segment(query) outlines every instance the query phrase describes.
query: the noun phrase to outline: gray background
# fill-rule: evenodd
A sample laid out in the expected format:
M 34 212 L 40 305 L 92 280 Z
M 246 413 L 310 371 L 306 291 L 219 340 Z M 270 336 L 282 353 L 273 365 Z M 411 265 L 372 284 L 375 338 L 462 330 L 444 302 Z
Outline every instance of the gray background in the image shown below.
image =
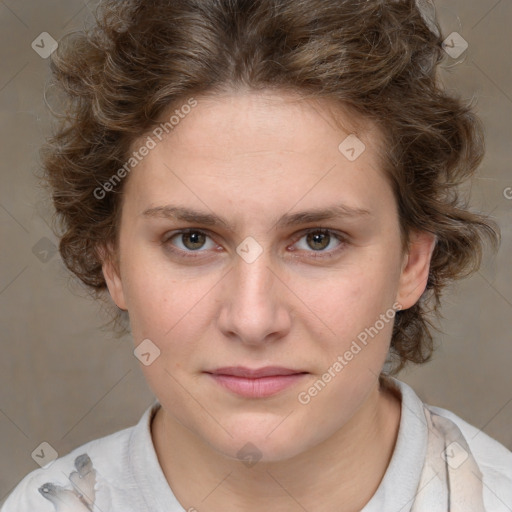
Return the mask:
M 0 170 L 0 310 L 2 353 L 0 365 L 0 503 L 25 474 L 38 467 L 30 455 L 45 440 L 61 455 L 88 441 L 135 424 L 153 399 L 134 356 L 130 337 L 118 339 L 99 326 L 107 319 L 93 301 L 69 278 L 58 255 L 50 251 L 58 243 L 49 227 L 51 209 L 33 174 L 38 164 L 37 152 L 49 129 L 49 115 L 43 101 L 43 87 L 49 76 L 48 63 L 33 50 L 30 44 L 44 31 L 58 40 L 69 31 L 79 29 L 96 3 L 77 0 L 0 0 L 0 123 L 2 128 Z M 471 206 L 492 214 L 502 228 L 503 242 L 496 258 L 487 251 L 481 271 L 454 286 L 446 295 L 441 326 L 445 334 L 435 335 L 439 347 L 431 363 L 405 371 L 398 377 L 411 385 L 425 402 L 449 409 L 512 449 L 512 388 L 511 384 L 512 270 L 510 265 L 512 249 L 512 202 L 503 192 L 512 185 L 510 135 L 512 131 L 512 67 L 510 63 L 512 0 L 438 0 L 434 3 L 445 37 L 455 30 L 469 42 L 469 49 L 458 60 L 448 59 L 440 75 L 444 83 L 467 99 L 476 96 L 477 110 L 486 125 L 487 155 L 472 186 Z M 48 250 L 47 261 L 41 260 L 41 250 Z

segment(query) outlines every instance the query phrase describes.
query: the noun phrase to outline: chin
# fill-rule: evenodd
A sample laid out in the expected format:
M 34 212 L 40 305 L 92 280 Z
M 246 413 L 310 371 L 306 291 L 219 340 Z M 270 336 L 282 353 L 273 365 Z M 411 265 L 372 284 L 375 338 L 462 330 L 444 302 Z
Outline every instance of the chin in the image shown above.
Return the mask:
M 210 439 L 206 441 L 217 451 L 228 458 L 235 460 L 245 461 L 247 466 L 251 467 L 259 462 L 276 462 L 288 460 L 300 454 L 315 444 L 315 439 L 308 440 L 304 438 L 304 429 L 295 429 L 291 424 L 285 425 L 288 420 L 279 424 L 282 418 L 278 421 L 272 418 L 272 427 L 259 429 L 255 426 L 254 422 L 249 424 L 240 422 L 232 425 L 228 430 L 233 437 L 226 434 L 220 439 Z
M 217 446 L 213 446 L 217 451 L 229 459 L 239 461 L 249 467 L 263 463 L 272 463 L 285 461 L 293 458 L 303 452 L 305 447 L 298 445 L 296 441 L 286 445 L 281 444 L 277 446 L 273 443 L 265 442 L 264 437 L 260 440 L 256 439 L 236 439 L 234 443 L 232 442 L 227 445 Z

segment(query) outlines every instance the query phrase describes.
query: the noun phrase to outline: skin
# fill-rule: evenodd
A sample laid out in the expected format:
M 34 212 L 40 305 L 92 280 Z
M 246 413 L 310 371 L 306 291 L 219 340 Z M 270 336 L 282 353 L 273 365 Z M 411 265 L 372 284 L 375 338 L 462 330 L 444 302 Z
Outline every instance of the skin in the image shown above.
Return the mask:
M 132 170 L 125 187 L 119 235 L 118 261 L 105 257 L 103 269 L 110 293 L 117 306 L 129 312 L 135 346 L 148 337 L 162 352 L 149 366 L 141 366 L 149 385 L 162 405 L 152 424 L 152 435 L 159 462 L 175 495 L 186 510 L 192 507 L 200 511 L 294 511 L 349 512 L 361 510 L 377 489 L 393 453 L 400 421 L 400 399 L 379 384 L 378 377 L 388 352 L 392 331 L 391 321 L 306 406 L 298 402 L 298 393 L 308 389 L 350 346 L 352 341 L 398 301 L 404 310 L 415 304 L 425 289 L 435 239 L 429 233 L 412 233 L 408 252 L 402 253 L 397 209 L 392 190 L 379 167 L 380 133 L 368 122 L 358 136 L 367 148 L 355 161 L 349 161 L 337 148 L 347 135 L 328 113 L 326 101 L 303 100 L 289 93 L 245 92 L 198 98 L 198 105 Z M 224 389 L 203 372 L 224 366 L 262 367 L 274 364 L 308 372 L 297 384 L 269 398 L 242 398 Z M 341 203 L 370 210 L 369 216 L 346 217 L 276 228 L 276 222 L 282 215 Z M 212 226 L 143 215 L 144 210 L 169 204 L 184 206 L 221 216 L 234 225 L 233 232 L 220 225 Z M 250 235 L 264 251 L 250 264 L 240 257 L 235 249 Z M 237 457 L 238 451 L 249 442 L 256 446 L 262 458 L 250 468 Z M 310 228 L 332 230 L 330 239 L 315 242 L 303 231 Z M 185 228 L 199 229 L 208 236 L 191 239 L 174 233 Z M 337 241 L 334 232 L 346 237 L 344 242 Z M 352 119 L 345 114 L 344 125 L 349 127 Z

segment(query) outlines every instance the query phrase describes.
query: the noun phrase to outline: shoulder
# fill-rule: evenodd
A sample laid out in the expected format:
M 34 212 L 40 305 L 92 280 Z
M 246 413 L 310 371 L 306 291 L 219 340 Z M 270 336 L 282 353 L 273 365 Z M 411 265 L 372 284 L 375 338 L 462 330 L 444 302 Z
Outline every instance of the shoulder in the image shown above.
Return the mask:
M 409 407 L 413 404 L 420 404 L 433 413 L 449 420 L 458 427 L 471 453 L 481 472 L 483 483 L 484 500 L 487 510 L 497 511 L 509 511 L 512 504 L 512 452 L 502 444 L 488 435 L 480 429 L 469 423 L 451 411 L 443 408 L 427 404 L 420 399 L 412 388 L 402 381 L 392 378 L 393 383 L 399 388 L 403 398 Z
M 74 449 L 69 453 L 56 459 L 45 467 L 36 469 L 25 476 L 14 489 L 1 508 L 1 512 L 27 512 L 35 510 L 39 512 L 54 512 L 60 508 L 74 512 L 87 511 L 91 503 L 98 503 L 102 500 L 108 500 L 108 496 L 101 496 L 102 489 L 109 487 L 100 484 L 113 478 L 118 479 L 128 467 L 129 445 L 130 435 L 136 426 L 132 426 L 109 435 L 93 440 Z
M 448 410 L 439 407 L 428 405 L 427 407 L 435 413 L 451 420 L 458 426 L 467 442 L 472 453 L 481 471 L 485 482 L 491 490 L 496 487 L 507 490 L 507 504 L 512 504 L 512 451 L 499 442 L 488 435 L 480 429 L 472 425 L 454 413 Z

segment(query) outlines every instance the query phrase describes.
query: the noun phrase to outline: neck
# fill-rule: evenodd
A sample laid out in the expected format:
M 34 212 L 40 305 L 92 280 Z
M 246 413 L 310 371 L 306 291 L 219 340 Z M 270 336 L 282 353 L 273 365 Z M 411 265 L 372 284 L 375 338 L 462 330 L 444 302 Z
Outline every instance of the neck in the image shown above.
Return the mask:
M 188 429 L 174 420 L 160 408 L 153 419 L 152 428 L 153 440 L 160 464 L 173 493 L 186 510 L 197 508 L 200 512 L 262 511 L 315 510 L 325 512 L 356 512 L 365 506 L 378 488 L 392 455 L 398 433 L 401 407 L 399 398 L 389 388 L 380 388 L 378 381 L 367 399 L 349 422 L 328 439 L 293 458 L 276 462 L 261 462 L 249 467 L 224 456 L 207 445 Z

